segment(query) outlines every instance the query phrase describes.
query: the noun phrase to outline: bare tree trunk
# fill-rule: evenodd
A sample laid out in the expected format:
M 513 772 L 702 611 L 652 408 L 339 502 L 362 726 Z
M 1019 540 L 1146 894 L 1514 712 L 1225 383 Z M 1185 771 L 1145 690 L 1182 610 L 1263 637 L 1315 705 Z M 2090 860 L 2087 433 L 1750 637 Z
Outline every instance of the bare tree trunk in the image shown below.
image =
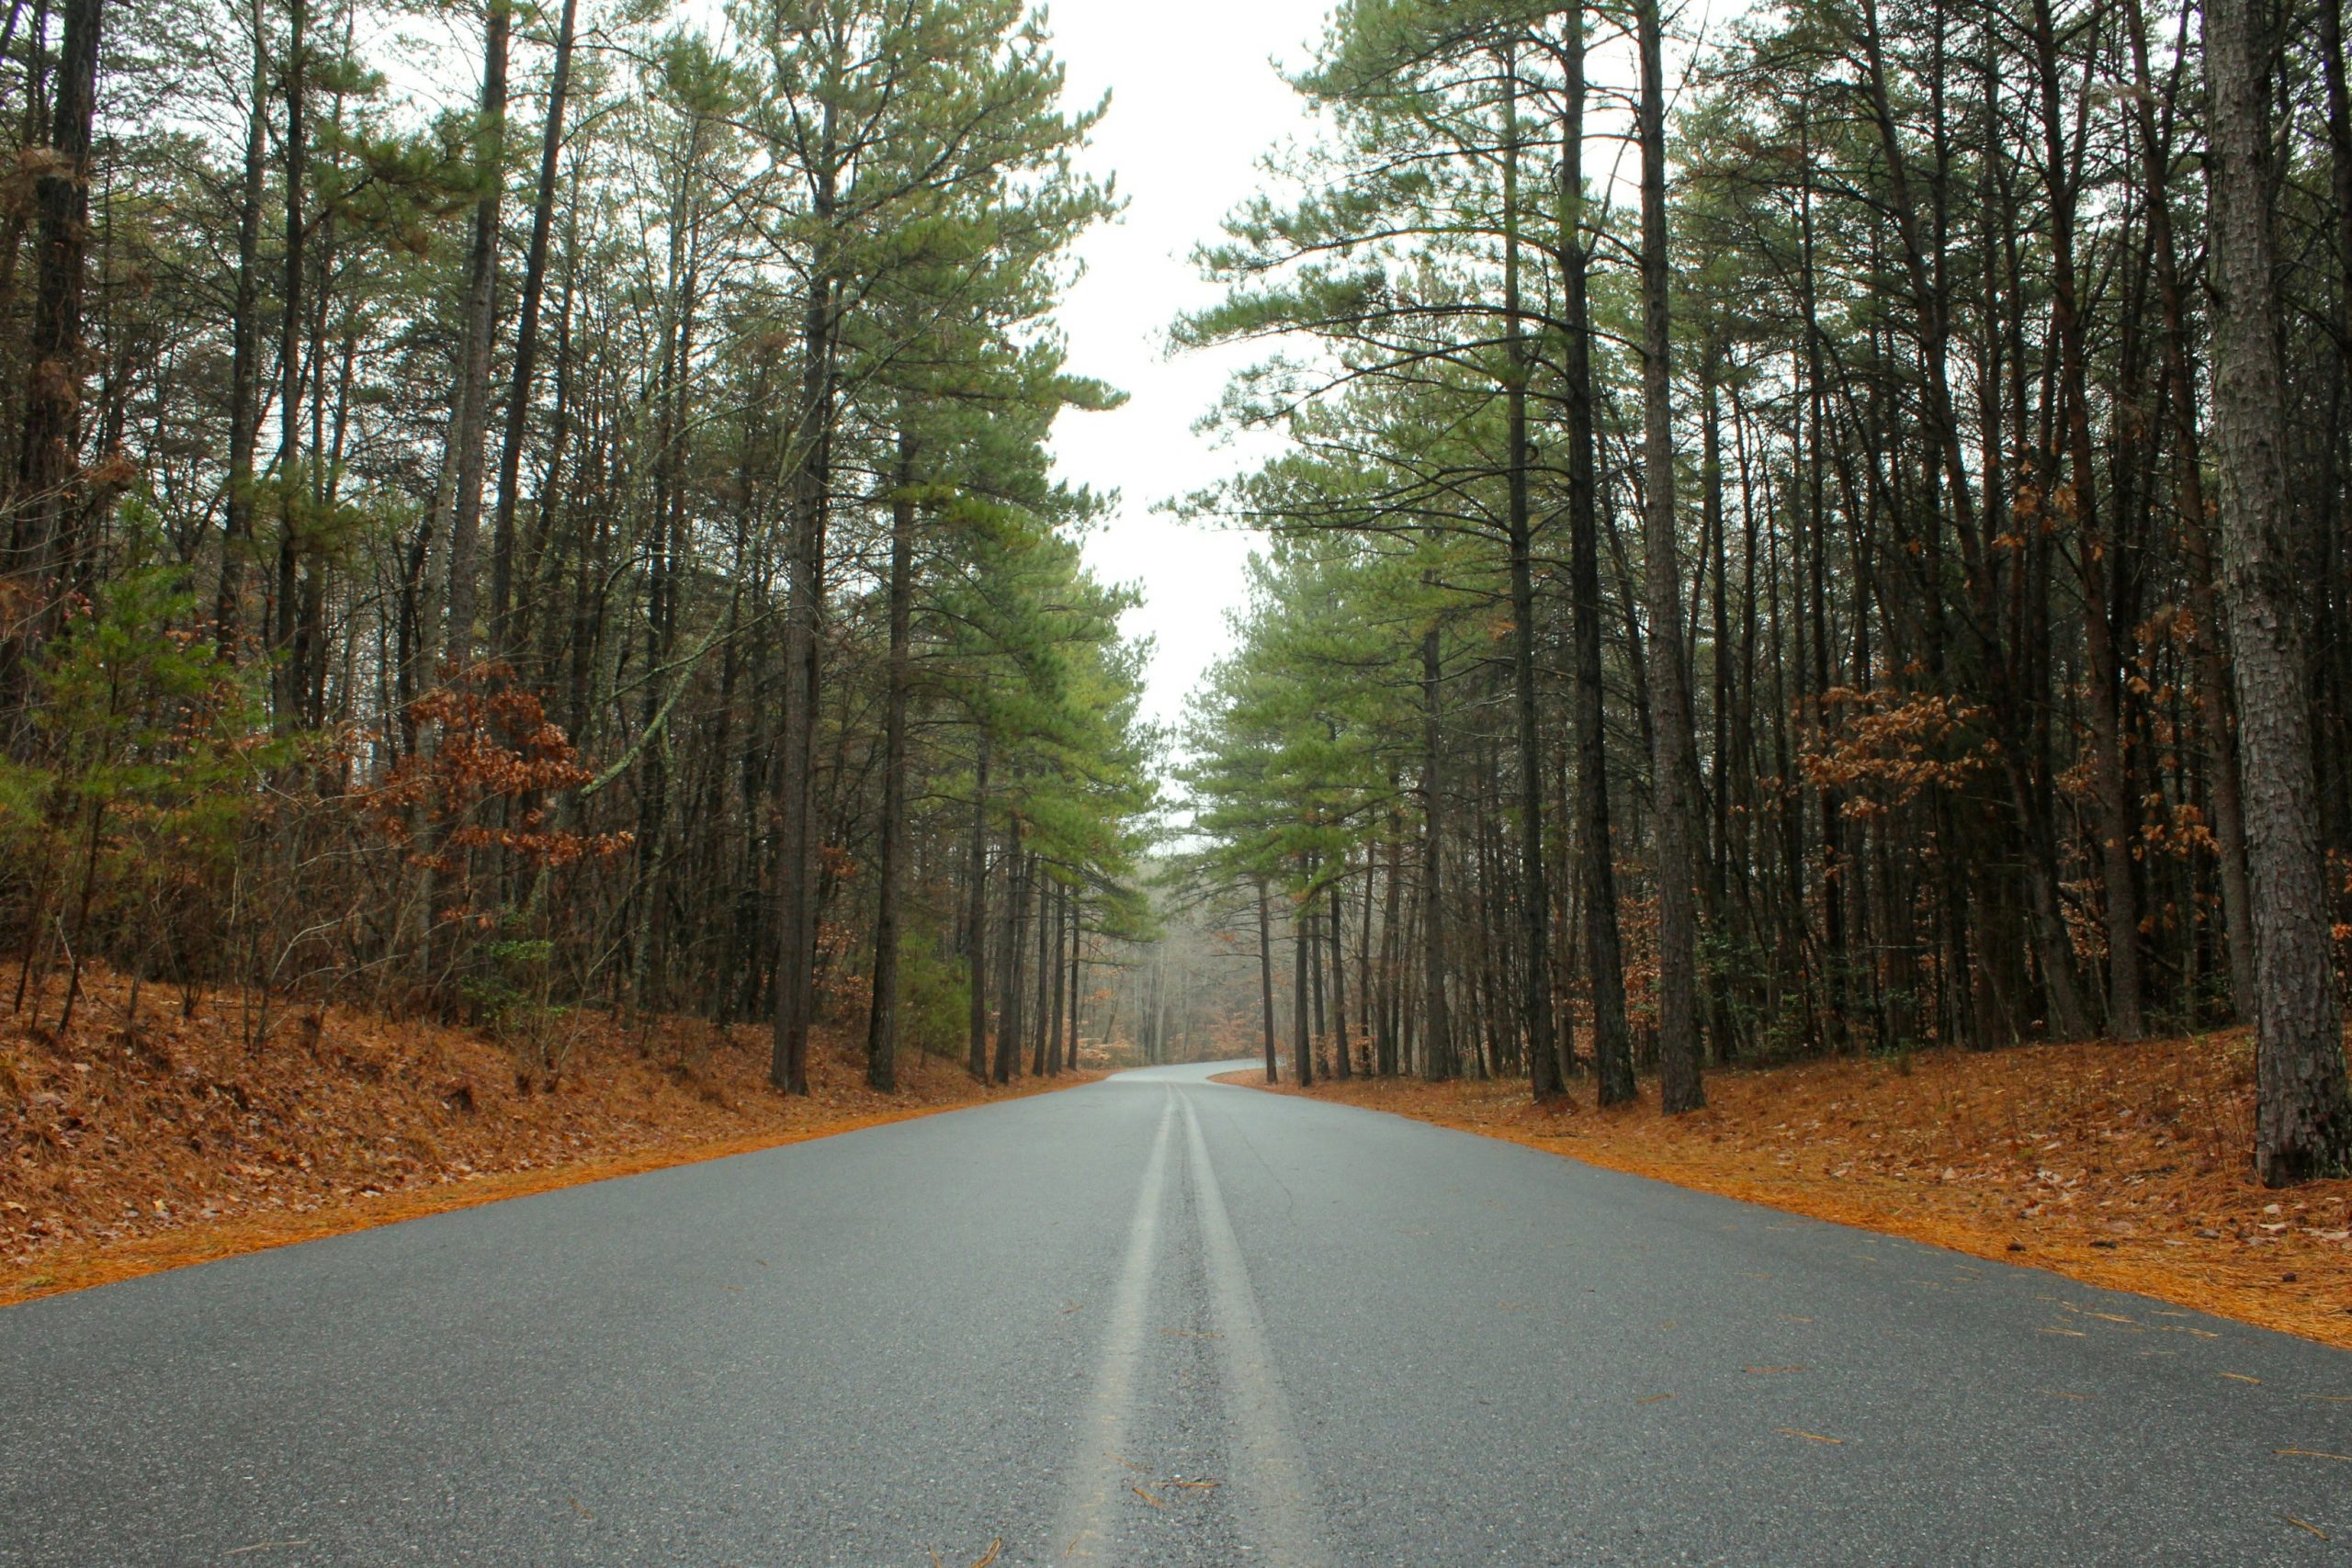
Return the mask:
M 1059 995 L 1056 924 L 1053 916 L 1055 885 L 1039 861 L 1036 872 L 1037 965 L 1030 1072 L 1033 1077 L 1045 1077 L 1049 1043 L 1053 1036 L 1049 1019 L 1054 998 Z
M 83 300 L 88 231 L 90 155 L 103 6 L 97 0 L 72 0 L 64 8 L 64 28 L 50 120 L 49 154 L 32 181 L 33 204 L 38 213 L 37 294 L 30 333 L 28 382 L 11 564 L 28 587 L 22 619 L 6 637 L 6 697 L 12 708 L 23 703 L 30 659 L 62 626 L 68 586 L 81 549 L 80 409 L 84 372 Z
M 1329 939 L 1330 991 L 1335 1045 L 1335 1069 L 1338 1078 L 1347 1080 L 1354 1075 L 1347 1018 L 1345 953 L 1343 935 L 1346 862 L 1343 853 L 1340 871 L 1330 885 L 1329 928 Z
M 1027 921 L 1035 857 L 1023 852 L 1020 846 L 1020 823 L 1016 820 L 1008 824 L 1006 853 L 1009 864 L 1005 981 L 993 1061 L 992 1079 L 999 1084 L 1008 1083 L 1016 1070 L 1025 1026 L 1025 973 Z
M 1057 882 L 1055 897 L 1055 924 L 1050 948 L 1051 961 L 1042 977 L 1050 987 L 1050 1022 L 1046 1032 L 1044 1072 L 1057 1076 L 1063 1069 L 1063 1030 L 1065 1012 L 1065 952 L 1069 933 L 1070 888 Z
M 272 651 L 288 655 L 276 678 L 279 723 L 290 727 L 295 718 L 303 660 L 288 651 L 293 643 L 300 549 L 297 476 L 301 456 L 300 412 L 302 382 L 301 323 L 306 278 L 303 193 L 308 175 L 307 0 L 289 0 L 286 77 L 287 121 L 284 135 L 284 254 L 279 348 L 279 447 L 276 460 L 278 482 L 279 535 L 273 623 L 268 641 Z
M 1401 805 L 1392 805 L 1386 845 L 1380 944 L 1380 998 L 1374 1033 L 1375 1071 L 1383 1077 L 1394 1077 L 1399 1071 L 1402 976 L 1402 844 L 1404 834 Z M 1394 773 L 1389 780 L 1392 797 L 1400 798 Z
M 2234 659 L 2257 959 L 2257 1107 L 2255 1159 L 2258 1178 L 2272 1187 L 2342 1171 L 2352 1150 L 2352 1104 L 2347 1104 L 2342 1021 L 2336 1002 L 2308 705 L 2309 659 L 2300 611 L 2299 559 L 2285 465 L 2286 415 L 2264 98 L 2272 49 L 2259 0 L 2208 0 L 2204 7 L 2205 63 L 2211 116 L 2210 250 L 2216 302 L 2212 409 L 2222 492 L 2223 580 Z
M 1608 794 L 1597 506 L 1599 491 L 1588 281 L 1590 254 L 1583 235 L 1585 201 L 1581 166 L 1586 92 L 1584 15 L 1581 4 L 1570 7 L 1563 141 L 1561 244 L 1568 415 L 1568 517 L 1571 538 L 1569 578 L 1573 676 L 1570 709 L 1577 784 L 1576 839 L 1584 916 L 1584 942 L 1594 1017 L 1593 1051 L 1600 1104 L 1623 1103 L 1636 1093 L 1624 986 Z
M 514 547 L 514 537 L 522 457 L 534 385 L 538 331 L 569 85 L 577 0 L 563 0 L 559 20 L 531 230 L 522 288 L 514 366 L 505 420 L 493 519 L 491 649 L 494 657 L 512 658 L 512 604 Z
M 914 444 L 903 432 L 899 436 L 897 483 L 891 504 L 892 527 L 888 588 L 888 644 L 876 917 L 866 1052 L 868 1083 L 878 1090 L 894 1090 L 898 1037 L 899 967 L 901 930 L 899 906 L 903 897 L 907 802 L 907 704 L 910 670 L 911 571 L 915 508 L 912 491 Z
M 1063 1059 L 1068 1068 L 1073 1071 L 1080 1070 L 1081 987 L 1083 962 L 1083 901 L 1079 889 L 1073 889 L 1069 908 L 1070 922 L 1067 1025 Z
M 1425 1032 L 1422 1055 L 1423 1076 L 1435 1079 L 1452 1078 L 1459 1072 L 1448 1014 L 1444 979 L 1442 878 L 1443 846 L 1441 765 L 1441 644 L 1439 628 L 1433 619 L 1424 633 L 1422 643 L 1423 724 L 1422 790 L 1424 811 L 1422 885 Z
M 2134 876 L 2137 820 L 2131 773 L 2123 748 L 2123 691 L 2112 622 L 2110 586 L 2118 581 L 2120 551 L 2103 530 L 2090 432 L 2087 361 L 2077 297 L 2075 251 L 2075 183 L 2068 175 L 2055 27 L 2049 0 L 2034 0 L 2031 16 L 2043 134 L 2044 185 L 2051 205 L 2052 320 L 2059 341 L 2064 432 L 2075 513 L 2080 526 L 2079 566 L 2084 592 L 2092 757 L 2098 799 L 2096 817 L 2109 947 L 2109 1033 L 2132 1042 L 2144 1037 L 2139 927 Z
M 476 139 L 475 174 L 482 183 L 475 203 L 466 307 L 460 408 L 454 432 L 456 490 L 449 538 L 445 659 L 460 670 L 471 661 L 478 602 L 477 555 L 483 488 L 492 342 L 496 328 L 495 300 L 500 211 L 503 191 L 508 45 L 513 0 L 489 0 L 485 15 L 484 74 Z
M 1314 1080 L 1314 1047 L 1309 1018 L 1311 970 L 1308 955 L 1313 941 L 1304 902 L 1292 914 L 1292 944 L 1294 948 L 1294 980 L 1291 1006 L 1293 1027 L 1293 1066 L 1299 1087 L 1311 1087 Z
M 974 1079 L 985 1079 L 988 1069 L 987 939 L 988 928 L 988 890 L 987 809 L 989 745 L 985 728 L 978 732 L 973 807 L 967 865 L 967 958 L 969 1002 L 967 1069 Z
M 1266 878 L 1261 875 L 1256 880 L 1261 1010 L 1265 1074 L 1269 1085 L 1280 1082 L 1276 1048 L 1271 960 L 1270 908 Z
M 1641 271 L 1644 313 L 1645 590 L 1651 634 L 1648 681 L 1653 718 L 1654 833 L 1660 916 L 1659 1043 L 1661 1109 L 1672 1114 L 1702 1107 L 1697 1000 L 1696 939 L 1692 720 L 1684 657 L 1676 530 L 1670 396 L 1670 351 L 1665 177 L 1663 75 L 1658 0 L 1640 0 L 1636 14 L 1641 62 L 1640 139 L 1643 152 Z
M 2196 425 L 2198 400 L 2188 359 L 2188 322 L 2165 177 L 2170 163 L 2170 140 L 2159 133 L 2141 0 L 2124 0 L 2137 93 L 2134 102 L 2149 207 L 2148 218 L 2162 319 L 2162 354 L 2175 437 L 2177 510 L 2196 622 L 2192 655 L 2218 855 L 2233 1005 L 2240 1017 L 2253 1017 L 2258 988 L 2232 694 L 2211 563 L 2211 533 Z
M 790 562 L 785 620 L 786 712 L 777 784 L 783 831 L 779 857 L 775 1021 L 770 1080 L 794 1093 L 808 1093 L 805 1061 L 814 1010 L 814 837 L 811 831 L 814 735 L 818 707 L 817 627 L 820 611 L 830 481 L 830 439 L 834 412 L 834 283 L 828 265 L 820 265 L 811 277 L 801 333 L 802 384 L 793 435 Z M 833 134 L 828 108 L 813 212 L 821 230 L 834 218 Z
M 267 150 L 268 54 L 265 0 L 253 0 L 248 11 L 253 50 L 249 112 L 239 214 L 238 270 L 232 319 L 230 407 L 230 468 L 221 561 L 214 619 L 215 639 L 221 651 L 233 657 L 243 627 L 244 574 L 254 533 L 260 369 L 259 247 Z
M 1544 768 L 1539 735 L 1535 661 L 1536 626 L 1528 489 L 1527 352 L 1523 334 L 1519 218 L 1519 172 L 1521 133 L 1515 61 L 1507 50 L 1504 185 L 1506 344 L 1507 351 L 1508 526 L 1510 537 L 1515 737 L 1519 777 L 1522 996 L 1532 1089 L 1538 1098 L 1554 1098 L 1566 1090 L 1550 982 L 1550 932 L 1543 827 Z

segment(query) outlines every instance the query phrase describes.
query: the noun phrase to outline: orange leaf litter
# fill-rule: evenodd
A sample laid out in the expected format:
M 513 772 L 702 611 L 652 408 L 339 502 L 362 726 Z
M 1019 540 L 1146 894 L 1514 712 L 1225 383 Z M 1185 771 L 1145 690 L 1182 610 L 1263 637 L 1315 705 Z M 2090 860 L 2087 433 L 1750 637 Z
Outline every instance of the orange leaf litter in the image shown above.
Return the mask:
M 897 1093 L 880 1094 L 865 1085 L 862 1043 L 824 1030 L 810 1043 L 808 1098 L 783 1095 L 765 1084 L 768 1031 L 669 1018 L 622 1021 L 585 1011 L 566 1018 L 560 1069 L 518 1074 L 516 1055 L 471 1031 L 330 1007 L 313 1029 L 291 1014 L 258 1049 L 245 1045 L 238 996 L 216 995 L 183 1019 L 177 991 L 147 987 L 131 1030 L 127 987 L 117 976 L 85 973 L 74 1025 L 63 1041 L 36 1024 L 58 1017 L 62 990 L 0 1022 L 0 1304 L 571 1185 L 740 1154 L 1087 1081 L 1098 1071 L 999 1087 L 975 1083 L 957 1063 L 901 1051 Z
M 1940 1050 L 1900 1061 L 1834 1060 L 1710 1075 L 1707 1109 L 1679 1119 L 1661 1116 L 1649 1100 L 1600 1112 L 1584 1084 L 1567 1106 L 1538 1106 L 1520 1080 L 1319 1079 L 1309 1094 L 1522 1144 L 1592 1164 L 2124 1291 L 2352 1348 L 2352 1179 L 2332 1179 L 2269 1191 L 2250 1177 L 2254 1048 L 2242 1031 L 2142 1044 L 2027 1045 L 1986 1054 Z M 1261 1070 L 1225 1075 L 1225 1080 L 1264 1088 Z

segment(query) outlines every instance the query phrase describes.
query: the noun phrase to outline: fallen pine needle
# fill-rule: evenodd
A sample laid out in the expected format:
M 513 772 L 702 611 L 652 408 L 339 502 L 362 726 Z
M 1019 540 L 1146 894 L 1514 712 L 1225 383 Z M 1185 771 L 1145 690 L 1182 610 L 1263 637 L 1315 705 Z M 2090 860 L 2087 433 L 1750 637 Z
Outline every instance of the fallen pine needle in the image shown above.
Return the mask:
M 2231 1372 L 2224 1372 L 2220 1374 L 2223 1378 L 2246 1383 L 2258 1385 L 2262 1380 L 2256 1377 Z
M 300 1547 L 310 1544 L 310 1539 L 299 1540 L 266 1540 L 227 1551 L 223 1555 L 233 1556 L 269 1549 Z
M 989 1568 L 996 1562 L 1001 1551 L 1002 1542 L 1001 1538 L 992 1539 L 990 1546 L 984 1554 L 972 1564 L 970 1568 Z
M 1822 1435 L 1801 1429 L 1783 1427 L 1775 1429 L 1779 1433 L 1818 1443 L 1842 1446 L 1846 1439 L 1839 1438 Z
M 1164 1509 L 1167 1506 L 1164 1500 L 1140 1486 L 1131 1484 L 1130 1490 L 1152 1506 Z
M 1802 1371 L 1807 1370 L 1804 1366 L 1754 1366 L 1747 1367 L 1743 1370 L 1749 1374 L 1765 1375 L 1789 1373 Z
M 2328 1533 L 2304 1520 L 2295 1517 L 2282 1514 L 2280 1517 L 2290 1524 L 2324 1541 L 2332 1539 Z
M 1179 1479 L 1163 1483 L 1188 1489 L 1202 1490 L 1215 1489 L 1222 1483 L 1214 1480 L 1189 1481 Z
M 2313 1457 L 2352 1463 L 2352 1455 L 2290 1448 L 2274 1449 L 2274 1454 L 2284 1456 Z
M 1638 1399 L 1635 1403 L 1640 1405 L 1644 1405 L 1671 1399 L 1676 1395 L 1672 1393 L 1664 1393 Z

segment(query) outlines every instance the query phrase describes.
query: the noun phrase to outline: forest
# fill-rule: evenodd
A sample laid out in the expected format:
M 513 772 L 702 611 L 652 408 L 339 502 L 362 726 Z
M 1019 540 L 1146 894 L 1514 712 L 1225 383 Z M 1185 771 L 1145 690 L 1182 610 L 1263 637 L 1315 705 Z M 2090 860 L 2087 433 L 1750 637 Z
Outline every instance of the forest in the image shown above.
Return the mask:
M 1072 161 L 1100 107 L 1070 108 L 1042 23 L 1012 0 L 762 1 L 688 17 L 646 4 L 361 4 L 355 0 L 16 0 L 0 24 L 0 115 L 14 140 L 0 276 L 9 468 L 0 892 L 19 1014 L 64 984 L 42 1026 L 63 1035 L 90 964 L 108 964 L 197 1009 L 214 987 L 236 987 L 252 1041 L 326 999 L 476 1021 L 552 1069 L 569 1008 L 774 1023 L 774 1083 L 803 1092 L 811 1027 L 854 1020 L 875 1086 L 888 1088 L 902 1043 L 995 1077 L 1063 1066 L 1075 1048 L 1081 945 L 1148 921 L 1136 872 L 1157 789 L 1136 707 L 1142 653 L 1117 631 L 1132 589 L 1094 580 L 1079 558 L 1102 499 L 1053 479 L 1044 441 L 1058 411 L 1115 404 L 1116 392 L 1068 372 L 1052 317 L 1073 238 L 1116 206 Z
M 1074 370 L 1056 317 L 1079 238 L 1121 202 L 1078 158 L 1106 105 L 1070 104 L 1046 15 L 1016 0 L 10 0 L 0 24 L 0 427 L 8 441 L 0 621 L 0 920 L 17 1021 L 62 1037 L 98 966 L 187 1014 L 232 994 L 253 1050 L 329 1003 L 470 1021 L 551 1072 L 572 1010 L 773 1026 L 772 1084 L 805 1094 L 812 1032 L 854 1032 L 877 1090 L 919 1050 L 998 1082 L 1076 1066 L 1080 1040 L 1128 1039 L 1147 1060 L 1261 1047 L 1267 1073 L 1522 1077 L 1534 1097 L 1701 1107 L 1709 1070 L 1798 1058 L 2257 1029 L 2256 1174 L 2277 1186 L 2352 1162 L 2339 975 L 2352 928 L 2352 112 L 2336 4 L 1802 0 L 1731 16 L 1511 0 L 1347 0 L 1291 77 L 1317 119 L 1198 254 L 1221 299 L 1172 323 L 1177 347 L 1250 350 L 1210 425 L 1280 436 L 1276 455 L 1177 502 L 1193 519 L 1257 534 L 1250 603 L 1175 735 L 1142 716 L 1150 649 L 1119 629 L 1138 592 L 1084 565 L 1108 501 L 1055 476 L 1054 423 L 1122 397 Z
M 2343 1169 L 2351 1143 L 2337 976 L 2352 914 L 2352 561 L 2345 461 L 2352 350 L 2352 125 L 2337 6 L 1808 0 L 1702 20 L 1645 0 L 1613 7 L 1363 0 L 1340 6 L 1295 84 L 1327 128 L 1200 253 L 1224 299 L 1180 324 L 1183 342 L 1254 347 L 1216 417 L 1285 437 L 1280 454 L 1190 501 L 1267 535 L 1233 650 L 1191 710 L 1183 777 L 1198 806 L 1191 893 L 1205 919 L 1255 942 L 1266 1071 L 1320 1072 L 1523 1077 L 1540 1100 L 1588 1076 L 1601 1104 L 1628 1100 L 1647 1070 L 1668 1113 L 1703 1105 L 1709 1068 L 1808 1056 L 2188 1033 L 2239 1021 L 2258 1032 L 2256 1171 L 2270 1185 Z M 1281 1043 L 1275 969 L 1302 999 Z

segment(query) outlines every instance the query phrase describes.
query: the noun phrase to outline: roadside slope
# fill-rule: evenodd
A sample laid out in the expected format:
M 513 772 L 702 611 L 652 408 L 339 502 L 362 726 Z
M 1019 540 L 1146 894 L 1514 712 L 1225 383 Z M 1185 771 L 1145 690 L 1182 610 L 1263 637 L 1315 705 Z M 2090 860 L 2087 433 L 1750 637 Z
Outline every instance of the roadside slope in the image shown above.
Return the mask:
M 86 973 L 73 1028 L 62 1038 L 37 1021 L 56 1019 L 62 997 L 27 1006 L 0 1024 L 0 1304 L 581 1182 L 730 1155 L 1083 1081 L 1093 1074 L 997 1087 L 975 1084 L 956 1063 L 903 1051 L 898 1093 L 879 1094 L 864 1084 L 862 1053 L 835 1032 L 820 1030 L 811 1048 L 809 1097 L 783 1096 L 765 1084 L 766 1032 L 668 1017 L 626 1022 L 604 1013 L 572 1013 L 541 1055 L 526 1055 L 467 1030 L 336 1008 L 289 1013 L 254 1046 L 244 998 L 216 993 L 184 1017 L 177 994 L 149 987 L 137 1012 L 120 978 Z
M 2235 1032 L 2137 1045 L 2022 1046 L 1995 1053 L 1934 1052 L 1902 1060 L 1838 1060 L 1710 1075 L 1706 1110 L 1680 1119 L 1659 1115 L 1652 1094 L 1622 1110 L 1593 1111 L 1587 1085 L 1566 1109 L 1536 1106 L 1521 1080 L 1326 1079 L 1306 1093 L 1532 1145 L 1592 1164 L 2009 1262 L 2016 1262 L 2352 1348 L 2352 1180 L 2319 1181 L 2280 1192 L 2259 1188 L 2247 1171 L 2252 1096 L 2251 1036 Z M 1262 1089 L 1261 1072 L 1228 1076 Z

